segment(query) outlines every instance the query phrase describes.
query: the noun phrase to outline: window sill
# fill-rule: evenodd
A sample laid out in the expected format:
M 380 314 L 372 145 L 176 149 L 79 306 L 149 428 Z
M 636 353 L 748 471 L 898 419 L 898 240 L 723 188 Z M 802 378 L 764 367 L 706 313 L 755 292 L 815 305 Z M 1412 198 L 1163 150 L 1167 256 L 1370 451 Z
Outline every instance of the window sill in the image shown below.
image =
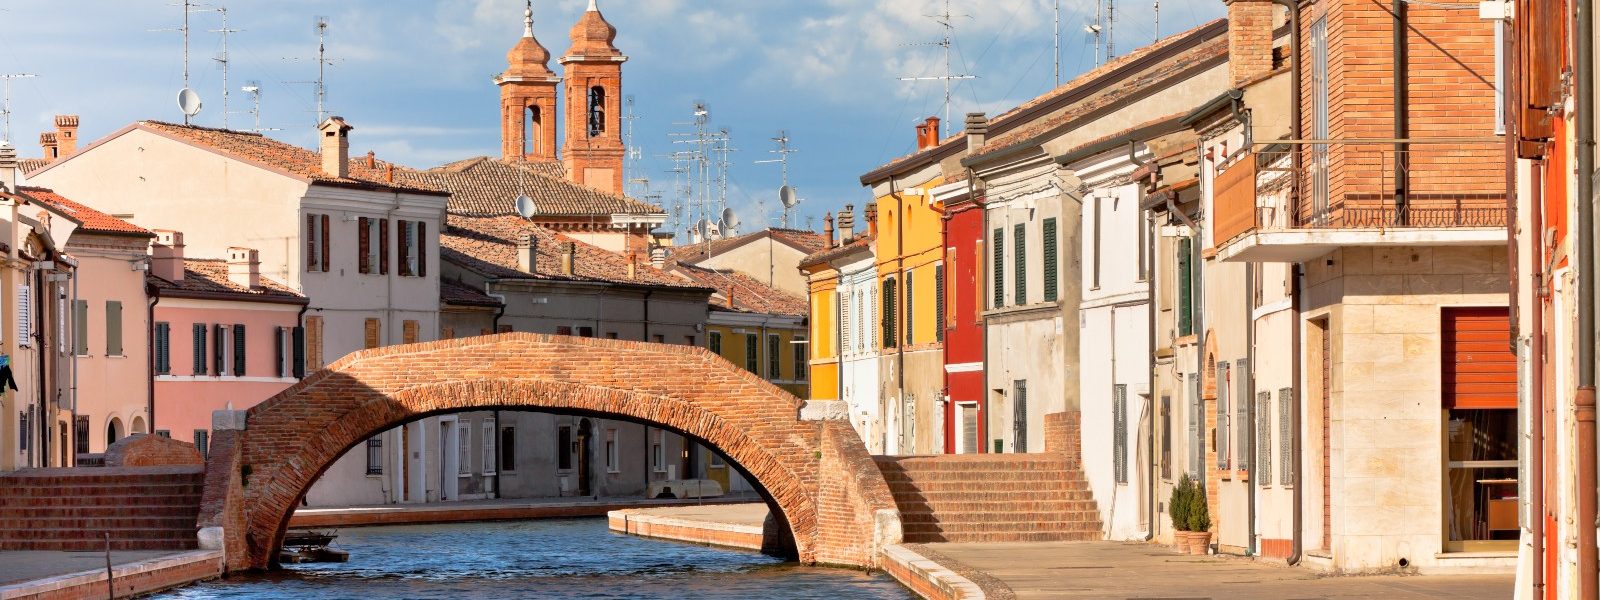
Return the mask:
M 469 473 L 460 473 L 458 474 L 458 478 L 462 478 L 463 479 L 472 477 L 472 473 L 468 472 Z
M 365 476 L 370 479 L 379 479 L 384 475 L 380 472 L 376 473 L 368 472 Z
M 494 476 L 498 473 L 494 472 L 484 472 L 480 474 L 486 477 L 493 476 Z
M 608 474 L 621 474 L 621 471 L 618 469 L 614 469 L 608 468 L 606 472 Z

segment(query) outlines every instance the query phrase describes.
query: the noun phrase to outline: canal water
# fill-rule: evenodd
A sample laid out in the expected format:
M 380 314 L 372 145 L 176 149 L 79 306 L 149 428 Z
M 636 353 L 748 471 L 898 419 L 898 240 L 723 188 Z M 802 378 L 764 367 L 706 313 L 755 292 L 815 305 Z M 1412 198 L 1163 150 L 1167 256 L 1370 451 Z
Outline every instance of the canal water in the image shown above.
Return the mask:
M 244 575 L 182 588 L 157 597 L 177 599 L 389 599 L 476 599 L 529 598 L 742 600 L 747 599 L 906 600 L 916 598 L 886 575 L 842 569 L 807 567 L 759 554 L 610 533 L 603 518 L 435 525 L 367 527 L 340 530 L 335 546 L 350 552 L 350 562 L 289 565 L 282 571 Z

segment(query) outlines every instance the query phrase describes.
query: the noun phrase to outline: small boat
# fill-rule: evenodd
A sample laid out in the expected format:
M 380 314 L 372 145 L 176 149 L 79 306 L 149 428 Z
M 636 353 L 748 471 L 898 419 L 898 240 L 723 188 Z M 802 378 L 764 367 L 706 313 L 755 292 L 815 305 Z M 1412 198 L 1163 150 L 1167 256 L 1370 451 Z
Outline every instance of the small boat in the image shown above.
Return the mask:
M 280 551 L 280 563 L 335 562 L 349 562 L 349 552 L 328 547 L 337 536 L 337 532 L 322 532 L 307 530 L 289 531 L 285 536 L 283 547 Z

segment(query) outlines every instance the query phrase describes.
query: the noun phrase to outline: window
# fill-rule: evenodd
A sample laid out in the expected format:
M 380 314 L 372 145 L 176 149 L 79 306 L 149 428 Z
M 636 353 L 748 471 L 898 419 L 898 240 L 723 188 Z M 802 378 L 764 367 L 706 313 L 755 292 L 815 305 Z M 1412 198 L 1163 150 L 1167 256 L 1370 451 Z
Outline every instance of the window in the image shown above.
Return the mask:
M 367 318 L 364 322 L 364 349 L 378 348 L 381 344 L 381 320 L 377 318 Z
M 1294 433 L 1292 426 L 1292 412 L 1295 408 L 1292 396 L 1292 388 L 1285 387 L 1278 391 L 1279 414 L 1278 412 L 1279 426 L 1281 477 L 1281 485 L 1295 485 L 1296 463 L 1291 440 Z
M 855 306 L 854 298 L 855 294 L 847 289 L 840 289 L 838 296 L 840 304 L 839 315 L 839 354 L 850 354 L 854 348 L 851 344 L 851 313 Z M 812 321 L 813 325 L 820 325 L 824 320 L 814 318 Z
M 1149 277 L 1149 260 L 1147 255 L 1150 231 L 1148 217 L 1142 209 L 1139 213 L 1139 221 L 1137 225 L 1138 234 L 1137 265 L 1137 281 L 1147 281 Z
M 708 333 L 708 349 L 715 354 L 721 355 L 722 351 L 722 336 L 721 332 L 712 331 Z
M 209 431 L 205 429 L 195 429 L 193 432 L 193 440 L 196 448 L 202 456 L 203 460 L 207 458 L 209 454 Z
M 90 435 L 90 417 L 80 415 L 75 418 L 74 423 L 74 445 L 76 453 L 81 454 L 89 453 Z
M 1013 415 L 1013 452 L 1023 453 L 1028 452 L 1027 429 L 1028 412 L 1027 405 L 1028 392 L 1026 380 L 1014 380 Z
M 745 368 L 752 373 L 759 373 L 758 347 L 759 343 L 756 335 L 752 334 L 745 334 Z
M 470 423 L 465 421 L 459 421 L 457 425 L 458 445 L 458 475 L 469 475 L 471 472 L 471 447 L 470 443 L 471 431 Z
M 228 375 L 229 364 L 227 359 L 229 346 L 227 340 L 229 328 L 221 324 L 213 324 L 212 329 L 212 342 L 213 374 L 220 376 Z
M 888 278 L 882 281 L 882 312 L 881 316 L 882 348 L 892 348 L 896 347 L 898 340 L 896 328 L 897 323 L 895 312 L 895 307 L 899 298 L 896 287 L 896 281 L 892 278 Z
M 1272 395 L 1270 391 L 1257 392 L 1256 410 L 1257 430 L 1257 440 L 1256 472 L 1260 485 L 1265 486 L 1272 485 L 1273 471 L 1271 467 L 1272 453 Z
M 781 374 L 781 338 L 775 334 L 768 334 L 767 339 L 767 378 L 770 380 L 777 380 L 782 379 Z
M 594 338 L 594 328 L 586 326 L 581 326 L 577 328 L 579 337 L 590 338 Z
M 1312 127 L 1311 136 L 1315 139 L 1329 139 L 1329 87 L 1327 35 L 1327 22 L 1325 16 L 1314 21 L 1310 28 L 1308 43 L 1312 59 L 1311 87 L 1312 113 Z M 1312 205 L 1311 224 L 1324 225 L 1327 217 L 1330 189 L 1328 171 L 1328 144 L 1314 144 L 1310 146 L 1312 175 L 1311 187 Z
M 1115 483 L 1122 484 L 1128 483 L 1128 474 L 1127 470 L 1128 460 L 1127 450 L 1128 440 L 1128 427 L 1127 384 L 1115 384 L 1113 388 L 1113 423 L 1114 427 L 1113 454 Z
M 1171 480 L 1172 439 L 1171 432 L 1172 428 L 1171 399 L 1170 395 L 1162 395 L 1161 400 L 1160 411 L 1161 425 L 1159 457 L 1161 479 Z
M 303 335 L 298 327 L 286 327 L 280 326 L 275 329 L 274 342 L 274 360 L 276 376 L 281 378 L 293 376 L 300 377 L 304 366 L 299 362 L 303 359 L 299 351 L 300 341 Z
M 1093 258 L 1091 270 L 1091 287 L 1097 289 L 1101 286 L 1101 279 L 1103 244 L 1103 215 L 1105 203 L 1103 198 L 1095 197 L 1092 202 L 1094 217 L 1092 223 L 1093 229 L 1091 239 Z
M 684 345 L 692 347 L 697 346 L 697 337 L 693 335 L 688 335 L 684 337 Z M 614 334 L 613 335 L 613 339 L 615 339 Z
M 424 222 L 417 221 L 399 220 L 398 225 L 400 238 L 398 247 L 399 275 L 421 277 L 426 276 L 426 258 L 424 240 L 426 235 Z
M 306 323 L 303 335 L 305 350 L 305 361 L 311 369 L 320 369 L 324 367 L 323 335 L 323 318 L 319 316 L 306 317 Z M 304 377 L 303 373 L 297 376 Z
M 329 249 L 330 217 L 326 214 L 306 214 L 306 259 L 307 271 L 316 271 L 325 272 L 329 271 L 330 254 Z
M 207 326 L 201 323 L 197 323 L 192 326 L 193 338 L 193 375 L 204 375 L 208 373 L 206 348 L 207 336 Z
M 32 337 L 33 332 L 32 319 L 33 312 L 31 298 L 31 287 L 27 285 L 16 285 L 17 310 L 18 344 L 24 347 L 31 347 Z
M 496 454 L 495 425 L 494 421 L 485 421 L 482 425 L 482 433 L 481 440 L 483 447 L 483 453 L 481 466 L 483 475 L 492 475 L 497 471 Z
M 420 341 L 419 336 L 419 322 L 415 320 L 403 320 L 403 343 L 408 344 L 414 344 Z
M 29 447 L 29 443 L 33 436 L 31 428 L 31 417 L 35 407 L 30 405 L 28 411 L 19 414 L 19 429 L 20 435 L 18 436 L 19 448 L 20 451 L 27 451 Z M 115 441 L 114 434 L 108 433 L 108 446 Z
M 557 458 L 557 466 L 558 470 L 568 470 L 572 469 L 572 445 L 573 439 L 571 426 L 558 426 L 557 446 L 555 454 Z
M 904 319 L 906 326 L 904 329 L 905 344 L 910 345 L 915 343 L 914 299 L 916 294 L 914 284 L 914 270 L 907 270 L 905 273 L 905 287 L 904 296 L 905 312 Z
M 556 326 L 556 335 L 560 335 L 571 336 L 573 333 L 573 328 L 570 326 Z
M 234 324 L 232 335 L 233 354 L 232 358 L 233 370 L 232 374 L 237 377 L 242 377 L 246 375 L 246 334 L 245 325 L 241 324 Z
M 1003 242 L 1004 228 L 996 228 L 993 232 L 993 241 L 992 245 L 993 251 L 993 294 L 992 307 L 997 309 L 1004 306 L 1004 276 L 1003 269 L 1004 263 Z
M 1015 282 L 1014 303 L 1019 306 L 1027 304 L 1026 254 L 1025 225 L 1020 223 L 1013 226 L 1013 243 L 1015 251 L 1014 262 L 1014 278 Z
M 589 137 L 597 137 L 605 132 L 605 115 L 606 93 L 605 88 L 601 86 L 594 86 L 589 89 L 588 96 L 588 117 L 587 121 Z
M 620 472 L 620 460 L 616 429 L 607 429 L 605 433 L 604 444 L 605 442 L 605 456 L 607 472 L 612 473 L 616 473 Z
M 1229 365 L 1225 362 L 1218 362 L 1215 369 L 1216 407 L 1216 429 L 1214 435 L 1215 450 L 1217 457 L 1217 469 L 1226 470 L 1230 468 L 1230 464 L 1228 452 L 1230 439 L 1229 432 L 1229 376 Z
M 123 335 L 122 301 L 106 301 L 106 356 L 124 356 Z
M 710 455 L 709 466 L 713 468 L 726 468 L 726 459 L 718 452 L 713 450 L 707 453 Z
M 1198 373 L 1189 373 L 1188 380 L 1189 408 L 1188 412 L 1189 474 L 1195 477 L 1201 476 L 1204 471 L 1204 446 L 1203 439 L 1204 431 L 1201 423 L 1203 419 L 1203 399 L 1200 392 L 1200 382 Z
M 1254 450 L 1250 445 L 1249 435 L 1252 424 L 1249 418 L 1249 411 L 1253 399 L 1250 393 L 1251 373 L 1247 359 L 1236 360 L 1234 379 L 1237 385 L 1233 400 L 1236 413 L 1233 430 L 1237 438 L 1235 442 L 1235 461 L 1239 470 L 1249 470 L 1251 457 Z
M 660 344 L 665 343 L 664 336 L 663 334 L 651 334 L 651 342 Z
M 383 472 L 383 445 L 382 436 L 380 435 L 368 439 L 366 443 L 366 473 L 369 475 L 381 475 Z
M 1058 298 L 1058 257 L 1057 224 L 1056 218 L 1052 217 L 1044 219 L 1042 223 L 1043 299 L 1047 302 L 1055 302 Z M 1099 265 L 1099 252 L 1097 248 L 1096 252 L 1095 275 L 1095 287 L 1098 287 Z
M 387 273 L 387 220 L 364 217 L 359 217 L 358 222 L 358 272 L 364 274 Z
M 664 431 L 657 429 L 655 438 L 652 442 L 652 450 L 651 454 L 652 470 L 658 472 L 666 472 L 664 438 Z
M 803 342 L 807 340 L 802 337 L 796 337 L 792 345 L 793 361 L 793 379 L 797 381 L 805 381 L 808 376 L 808 344 Z
M 154 327 L 154 337 L 153 344 L 155 352 L 154 360 L 156 373 L 160 375 L 167 375 L 171 373 L 170 340 L 170 324 L 165 322 L 157 322 Z
M 73 345 L 74 353 L 78 356 L 88 356 L 89 351 L 88 346 L 88 300 L 75 300 L 73 304 L 73 315 L 72 319 L 73 335 Z
M 943 264 L 935 264 L 935 291 L 936 295 L 935 316 L 935 340 L 939 342 L 944 341 L 944 331 L 946 327 L 947 303 L 945 268 Z
M 516 470 L 515 441 L 515 426 L 505 426 L 500 429 L 500 441 L 499 445 L 500 453 L 500 469 L 504 472 L 513 472 Z
M 1188 237 L 1182 237 L 1177 240 L 1177 254 L 1176 258 L 1177 272 L 1178 311 L 1177 320 L 1178 336 L 1188 336 L 1193 334 L 1192 314 L 1193 310 L 1192 250 L 1191 252 L 1192 240 Z
M 1495 19 L 1494 24 L 1494 59 L 1495 63 L 1494 76 L 1495 134 L 1505 134 L 1505 110 L 1504 81 L 1506 81 L 1506 58 L 1503 53 L 1506 28 L 1508 21 L 1504 19 Z

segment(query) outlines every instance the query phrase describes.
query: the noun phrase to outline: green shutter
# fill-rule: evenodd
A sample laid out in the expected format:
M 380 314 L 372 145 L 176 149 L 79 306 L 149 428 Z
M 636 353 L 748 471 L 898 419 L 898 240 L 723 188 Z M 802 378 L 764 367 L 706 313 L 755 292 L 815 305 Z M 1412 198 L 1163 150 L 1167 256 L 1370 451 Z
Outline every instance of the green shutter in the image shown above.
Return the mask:
M 156 369 L 158 374 L 170 374 L 171 369 L 170 352 L 170 324 L 164 323 L 156 323 L 155 332 Z
M 76 300 L 74 304 L 73 326 L 74 330 L 74 352 L 78 355 L 86 355 L 88 351 L 88 302 L 84 300 Z
M 1015 267 L 1014 279 L 1015 283 L 1015 292 L 1014 303 L 1019 306 L 1027 304 L 1025 237 L 1025 224 L 1015 224 L 1014 229 L 1014 237 L 1015 255 L 1014 259 Z
M 292 339 L 293 369 L 292 376 L 298 379 L 305 377 L 306 365 L 306 341 L 305 330 L 303 326 L 295 326 L 292 331 Z
M 745 334 L 746 358 L 746 369 L 753 373 L 759 373 L 759 367 L 758 352 L 759 342 L 754 334 Z
M 896 292 L 895 282 L 892 278 L 883 280 L 882 285 L 882 313 L 881 317 L 882 343 L 882 348 L 895 348 L 897 343 L 895 309 L 898 299 Z
M 197 323 L 192 326 L 193 336 L 192 352 L 193 354 L 193 375 L 205 375 L 207 371 L 206 341 L 207 337 L 207 326 L 202 323 Z
M 904 296 L 906 309 L 904 316 L 906 322 L 905 339 L 907 345 L 915 344 L 914 334 L 915 330 L 914 319 L 914 303 L 915 291 L 913 275 L 913 271 L 907 270 L 905 274 L 905 289 Z
M 1178 238 L 1177 248 L 1178 336 L 1187 336 L 1193 334 L 1192 313 L 1192 269 L 1191 240 L 1187 237 Z
M 106 340 L 108 356 L 124 356 L 122 321 L 122 303 L 118 301 L 106 301 Z
M 944 339 L 944 333 L 946 318 L 946 297 L 944 265 L 938 263 L 935 267 L 936 309 L 936 325 L 935 329 L 936 337 L 936 341 L 942 342 Z
M 237 377 L 241 377 L 246 375 L 246 334 L 245 325 L 236 323 L 233 327 L 233 346 L 234 350 L 233 363 L 234 370 L 233 375 Z
M 1044 301 L 1051 302 L 1058 300 L 1057 281 L 1058 274 L 1057 269 L 1057 221 L 1054 217 L 1044 219 L 1042 224 Z
M 1000 308 L 1004 306 L 1004 239 L 1003 228 L 995 228 L 993 234 L 992 252 L 993 258 L 993 308 Z
M 776 335 L 768 334 L 767 339 L 768 352 L 767 361 L 768 371 L 767 378 L 771 380 L 781 379 L 781 339 Z

